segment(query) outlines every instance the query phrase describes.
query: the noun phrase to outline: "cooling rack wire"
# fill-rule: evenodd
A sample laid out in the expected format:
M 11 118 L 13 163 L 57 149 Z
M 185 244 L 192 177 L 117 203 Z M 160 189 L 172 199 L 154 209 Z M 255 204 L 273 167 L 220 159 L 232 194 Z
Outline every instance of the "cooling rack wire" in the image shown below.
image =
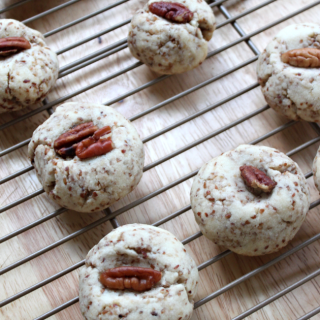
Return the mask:
M 217 75 L 163 101 L 129 118 L 132 122 L 177 100 L 190 94 L 247 66 L 256 61 L 260 52 L 251 38 L 270 28 L 319 5 L 320 1 L 313 2 L 267 25 L 247 34 L 243 30 L 237 20 L 272 3 L 277 0 L 265 1 L 234 16 L 231 15 L 224 4 L 228 0 L 220 0 L 210 3 L 211 7 L 220 12 L 226 20 L 217 24 L 217 29 L 229 25 L 236 31 L 239 38 L 208 53 L 208 59 L 241 43 L 245 43 L 255 56 Z M 120 226 L 117 216 L 169 190 L 193 177 L 197 174 L 196 170 L 114 211 L 109 209 L 104 210 L 105 215 L 92 223 L 15 262 L 4 267 L 0 271 L 0 276 L 67 242 L 108 221 L 116 228 Z M 284 252 L 205 297 L 195 302 L 194 309 L 200 308 L 208 302 L 290 256 L 320 239 L 320 232 L 310 238 Z M 44 101 L 42 106 L 0 125 L 2 131 L 45 110 L 49 115 L 54 112 L 53 107 L 84 92 L 102 84 L 139 67 L 143 63 L 135 63 L 53 101 Z M 59 79 L 76 71 L 127 48 L 126 37 L 112 44 L 65 65 L 60 68 Z M 266 105 L 258 109 L 163 157 L 143 167 L 145 172 L 218 135 L 268 110 L 270 106 Z M 226 97 L 187 117 L 144 138 L 142 142 L 146 143 L 216 108 L 253 90 L 259 86 L 257 82 L 241 90 Z M 237 320 L 243 319 L 311 280 L 320 275 L 320 267 L 317 270 L 285 288 L 233 318 Z M 7 298 L 0 302 L 1 308 L 64 276 L 84 265 L 84 259 L 71 266 Z M 9 240 L 45 222 L 64 213 L 66 209 L 60 208 L 20 228 L 1 237 L 0 243 L 4 243 Z M 110 4 L 96 11 L 50 31 L 43 35 L 49 37 L 75 25 L 114 8 L 125 4 L 129 0 L 122 0 Z M 90 36 L 79 40 L 57 51 L 59 55 L 129 24 L 130 18 Z M 171 76 L 165 75 L 156 78 L 142 85 L 104 103 L 106 105 L 111 105 L 169 78 Z M 318 125 L 310 123 L 311 128 L 316 132 L 316 136 L 287 153 L 288 156 L 292 156 L 320 141 L 320 129 Z M 44 189 L 40 189 L 0 208 L 0 214 L 44 193 Z M 250 142 L 252 144 L 260 143 L 266 139 L 295 125 L 296 121 L 289 121 Z M 71 0 L 23 21 L 27 24 L 76 3 L 81 0 Z M 37 317 L 38 320 L 48 318 L 78 302 L 78 296 Z M 152 224 L 159 226 L 189 211 L 191 207 L 187 205 Z M 215 256 L 198 266 L 199 271 L 223 259 L 233 253 L 228 250 Z M 34 166 L 28 166 L 1 179 L 0 185 L 10 181 L 32 170 Z M 31 139 L 29 138 L 0 152 L 1 158 L 27 145 Z M 0 10 L 0 14 L 14 10 L 34 0 L 23 0 L 4 8 Z M 300 317 L 299 320 L 305 320 L 315 316 L 320 312 L 320 306 Z M 187 244 L 200 237 L 202 233 L 198 232 L 182 240 L 183 244 Z M 320 204 L 319 199 L 311 203 L 310 210 L 314 208 Z M 312 178 L 312 172 L 307 172 L 305 178 Z

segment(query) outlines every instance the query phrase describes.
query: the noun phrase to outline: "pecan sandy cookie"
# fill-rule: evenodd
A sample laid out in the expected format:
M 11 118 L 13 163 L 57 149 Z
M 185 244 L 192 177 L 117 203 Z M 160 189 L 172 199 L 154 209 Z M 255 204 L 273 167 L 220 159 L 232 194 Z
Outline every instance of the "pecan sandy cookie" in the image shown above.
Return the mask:
M 120 227 L 112 231 L 90 250 L 86 258 L 85 265 L 80 272 L 80 287 L 79 292 L 80 308 L 85 320 L 116 320 L 123 318 L 130 320 L 152 320 L 156 319 L 167 320 L 186 320 L 192 317 L 194 298 L 196 294 L 199 277 L 197 267 L 194 261 L 189 255 L 180 241 L 175 238 L 173 234 L 163 229 L 141 224 L 132 224 Z
M 313 177 L 316 188 L 319 190 L 320 193 L 320 146 L 319 148 L 313 162 Z
M 257 70 L 258 79 L 267 102 L 273 109 L 291 119 L 296 120 L 302 120 L 316 122 L 320 122 L 320 92 L 319 88 L 320 84 L 320 26 L 312 23 L 304 23 L 302 24 L 295 24 L 287 27 L 278 33 L 276 37 L 270 42 L 258 59 Z
M 161 1 L 153 0 L 149 0 L 143 9 L 138 11 L 132 18 L 128 37 L 128 46 L 133 56 L 144 63 L 153 70 L 161 74 L 176 74 L 188 71 L 200 65 L 205 59 L 207 55 L 207 43 L 211 38 L 216 26 L 215 18 L 212 10 L 208 4 L 203 0 L 176 0 L 172 1 L 168 0 Z
M 309 208 L 309 190 L 305 177 L 296 163 L 284 154 L 275 149 L 263 146 L 241 145 L 235 149 L 212 159 L 201 168 L 193 183 L 191 191 L 191 206 L 202 233 L 216 244 L 224 246 L 237 253 L 250 256 L 267 254 L 278 251 L 292 239 L 302 224 Z
M 12 19 L 0 19 L 0 113 L 19 110 L 41 101 L 45 98 L 56 81 L 58 77 L 59 66 L 57 56 L 55 52 L 48 48 L 41 33 L 33 29 L 29 28 L 20 22 Z
M 28 154 L 35 168 L 38 177 L 44 189 L 55 202 L 66 208 L 82 212 L 92 212 L 101 210 L 106 208 L 132 191 L 139 182 L 143 174 L 144 156 L 143 145 L 137 132 L 130 122 L 112 108 L 102 105 L 74 102 L 60 105 L 53 115 L 35 130 L 28 148 Z

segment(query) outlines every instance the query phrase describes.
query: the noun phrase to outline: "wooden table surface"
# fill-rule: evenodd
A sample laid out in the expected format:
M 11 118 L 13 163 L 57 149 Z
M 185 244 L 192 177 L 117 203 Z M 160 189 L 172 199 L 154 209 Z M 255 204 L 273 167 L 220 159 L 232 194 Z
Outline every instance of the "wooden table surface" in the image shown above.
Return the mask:
M 145 143 L 145 166 L 160 160 L 159 164 L 146 171 L 139 185 L 134 191 L 110 209 L 114 211 L 171 183 L 200 168 L 203 163 L 223 152 L 252 141 L 289 121 L 269 109 L 220 133 L 168 159 L 163 158 L 221 128 L 265 106 L 265 102 L 258 86 L 228 102 L 223 103 L 199 116 Z M 192 87 L 247 61 L 255 56 L 246 43 L 242 41 L 232 47 L 209 58 L 200 67 L 185 74 L 169 77 L 132 95 L 119 100 L 120 96 L 159 77 L 143 65 L 101 83 L 82 93 L 77 91 L 136 63 L 127 48 L 61 78 L 48 97 L 48 101 L 84 101 L 100 103 L 112 102 L 111 106 L 128 118 L 132 117 Z M 192 319 L 230 319 L 320 268 L 320 242 L 316 241 L 310 245 L 245 281 L 195 310 Z M 141 137 L 145 138 L 252 85 L 256 84 L 256 60 L 247 65 L 195 91 L 133 121 Z M 84 259 L 89 249 L 114 227 L 107 221 L 5 273 L 0 279 L 0 300 L 5 299 L 47 278 Z M 0 269 L 4 268 L 104 217 L 104 212 L 89 214 L 67 211 L 0 244 Z M 318 206 L 310 211 L 305 222 L 292 242 L 278 253 L 254 258 L 231 254 L 201 271 L 199 287 L 196 301 L 221 288 L 320 232 L 319 211 Z M 3 307 L 0 311 L 0 319 L 33 319 L 78 295 L 78 268 L 64 276 Z M 188 205 L 192 178 L 188 178 L 116 217 L 121 225 L 136 222 L 151 224 Z M 144 5 L 145 0 L 132 0 L 48 37 L 46 42 L 56 51 L 130 18 L 135 11 Z M 253 314 L 247 319 L 296 319 L 320 305 L 320 277 L 317 277 Z M 0 214 L 0 238 L 60 208 L 43 193 Z M 237 20 L 245 33 L 251 33 L 315 1 L 311 0 L 277 0 Z M 117 0 L 83 0 L 26 24 L 45 33 L 115 2 Z M 298 122 L 258 143 L 274 147 L 284 152 L 289 152 L 319 135 L 309 123 Z M 59 55 L 59 62 L 62 67 L 127 37 L 128 24 Z M 34 171 L 31 171 L 0 185 L 0 206 L 3 207 L 41 188 Z M 0 131 L 0 151 L 31 137 L 35 128 L 48 118 L 48 113 L 44 111 Z M 279 30 L 293 23 L 319 22 L 320 4 L 251 37 L 260 52 Z M 183 240 L 199 231 L 192 212 L 189 210 L 160 226 Z M 22 21 L 67 1 L 33 0 L 22 6 L 2 14 L 0 18 L 14 18 Z M 30 165 L 26 145 L 0 158 L 0 180 Z M 185 246 L 198 265 L 226 250 L 201 236 Z M 209 44 L 210 52 L 241 38 L 230 23 L 216 30 Z M 306 174 L 310 171 L 319 142 L 315 142 L 292 156 Z M 233 17 L 266 1 L 264 0 L 229 0 L 223 4 Z M 51 317 L 50 319 L 82 319 L 78 302 Z M 34 106 L 22 111 L 1 115 L 0 125 L 40 107 Z M 308 180 L 312 201 L 318 200 L 319 196 L 311 176 Z M 216 6 L 214 10 L 219 25 L 227 19 Z M 4 7 L 16 1 L 0 0 L 0 7 Z M 320 319 L 319 314 L 312 319 Z

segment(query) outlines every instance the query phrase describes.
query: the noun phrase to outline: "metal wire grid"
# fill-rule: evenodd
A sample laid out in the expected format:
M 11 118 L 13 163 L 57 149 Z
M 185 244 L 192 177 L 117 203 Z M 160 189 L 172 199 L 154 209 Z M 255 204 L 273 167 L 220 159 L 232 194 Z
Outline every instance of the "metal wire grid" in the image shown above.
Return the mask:
M 209 84 L 244 67 L 257 60 L 259 51 L 250 38 L 294 16 L 320 4 L 320 0 L 302 8 L 249 34 L 245 34 L 236 20 L 277 0 L 269 0 L 255 7 L 251 8 L 236 16 L 232 17 L 223 5 L 226 0 L 219 0 L 210 4 L 211 7 L 217 6 L 226 19 L 223 23 L 218 24 L 217 29 L 230 23 L 240 36 L 240 38 L 209 53 L 207 59 L 235 45 L 244 41 L 256 56 L 236 66 L 158 104 L 130 118 L 131 122 Z M 197 170 L 113 212 L 109 208 L 103 211 L 106 216 L 28 256 L 0 270 L 1 275 L 60 245 L 109 220 L 114 228 L 121 226 L 115 217 L 189 179 L 197 174 Z M 283 254 L 250 272 L 195 303 L 195 309 L 271 266 L 320 239 L 320 233 Z M 45 101 L 41 107 L 18 118 L 0 126 L 1 131 L 46 109 L 50 115 L 53 111 L 52 107 L 87 90 L 112 79 L 128 71 L 139 67 L 143 63 L 137 62 L 90 85 L 49 103 Z M 121 50 L 127 47 L 126 39 L 123 39 L 61 68 L 59 74 L 60 78 Z M 146 171 L 241 123 L 269 109 L 267 105 L 227 125 L 148 165 L 143 169 Z M 213 109 L 258 87 L 258 82 L 245 88 L 217 102 L 206 108 L 195 113 L 143 139 L 144 143 L 149 141 Z M 239 320 L 244 318 L 314 278 L 320 274 L 320 268 L 314 272 L 234 318 L 233 320 Z M 77 263 L 34 285 L 0 302 L 0 308 L 53 281 L 84 265 L 84 260 Z M 0 244 L 66 211 L 63 207 L 1 238 Z M 51 31 L 44 35 L 47 37 L 128 1 L 122 0 L 107 6 L 99 10 Z M 57 52 L 57 54 L 61 54 L 86 42 L 121 27 L 130 22 L 129 19 L 73 44 Z M 153 80 L 103 104 L 110 105 L 170 77 L 166 75 Z M 286 154 L 290 156 L 306 148 L 320 140 L 320 127 L 315 124 L 310 124 L 317 133 L 317 137 L 303 144 Z M 43 193 L 44 189 L 40 189 L 28 195 L 1 208 L 0 213 L 5 211 Z M 256 144 L 295 124 L 295 120 L 289 122 L 252 141 L 251 144 Z M 66 308 L 78 302 L 78 296 L 35 319 L 45 319 Z M 72 0 L 24 21 L 24 23 L 30 22 L 77 2 L 81 0 Z M 158 226 L 182 214 L 191 209 L 190 204 L 160 220 L 152 225 Z M 198 266 L 199 271 L 231 254 L 231 251 L 227 250 Z M 33 166 L 29 166 L 0 180 L 0 184 L 7 182 L 33 169 Z M 0 152 L 1 157 L 29 143 L 30 138 Z M 31 1 L 32 0 L 23 0 L 0 10 L 0 14 Z M 320 306 L 298 319 L 306 320 L 320 312 Z M 181 241 L 184 245 L 202 236 L 201 231 Z M 310 210 L 320 204 L 320 199 L 310 204 Z M 309 171 L 305 176 L 309 179 L 313 174 Z

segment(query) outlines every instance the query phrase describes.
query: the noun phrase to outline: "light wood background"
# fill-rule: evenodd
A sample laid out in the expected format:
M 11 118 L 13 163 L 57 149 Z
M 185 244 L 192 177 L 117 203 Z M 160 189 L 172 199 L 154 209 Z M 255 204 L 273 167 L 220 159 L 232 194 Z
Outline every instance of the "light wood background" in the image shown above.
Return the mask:
M 272 111 L 268 110 L 145 172 L 139 185 L 132 193 L 112 207 L 113 211 L 160 188 L 193 171 L 212 158 L 243 143 L 247 143 L 289 121 Z M 316 242 L 194 311 L 193 320 L 230 319 L 320 268 L 320 243 Z M 147 165 L 265 105 L 263 97 L 259 87 L 144 144 Z M 2 275 L 0 279 L 0 301 L 84 259 L 89 249 L 113 228 L 109 221 Z M 244 41 L 237 45 L 208 59 L 198 68 L 185 74 L 172 77 L 113 104 L 114 108 L 128 118 L 243 62 L 255 56 Z M 142 139 L 256 82 L 255 62 L 133 122 Z M 0 245 L 0 268 L 5 267 L 37 251 L 103 217 L 103 213 L 87 214 L 68 211 Z M 201 271 L 199 288 L 196 301 L 204 297 L 320 232 L 319 207 L 310 211 L 305 222 L 295 238 L 285 249 L 275 254 L 253 258 L 232 254 Z M 73 298 L 78 295 L 78 269 L 2 308 L 0 312 L 0 319 L 32 319 Z M 151 224 L 189 204 L 189 195 L 192 178 L 172 188 L 117 217 L 121 225 L 136 222 Z M 126 49 L 58 80 L 47 100 L 53 101 L 86 86 L 136 62 Z M 56 51 L 68 45 L 131 17 L 136 10 L 143 6 L 144 0 L 131 0 L 126 3 L 47 38 L 48 44 Z M 320 276 L 304 285 L 252 315 L 247 319 L 296 319 L 320 305 Z M 156 74 L 142 66 L 74 97 L 67 101 L 88 101 L 103 103 L 156 78 Z M 0 237 L 26 225 L 59 208 L 43 194 L 0 214 Z M 106 6 L 117 0 L 83 0 L 27 25 L 44 33 Z M 245 32 L 249 33 L 315 1 L 311 0 L 279 0 L 238 20 Z M 318 135 L 309 124 L 301 122 L 265 140 L 259 144 L 275 147 L 286 153 Z M 41 188 L 33 170 L 0 186 L 0 208 Z M 127 36 L 127 25 L 117 30 L 60 55 L 59 60 L 61 67 Z M 47 112 L 43 112 L 0 132 L 0 148 L 3 150 L 30 137 L 34 129 L 48 117 Z M 320 9 L 319 5 L 252 37 L 255 44 L 261 51 L 279 30 L 293 23 L 308 22 L 319 22 Z M 0 18 L 12 18 L 23 20 L 66 1 L 33 0 L 18 8 L 2 14 Z M 174 233 L 181 240 L 199 231 L 192 212 L 188 212 L 160 226 Z M 185 246 L 198 264 L 203 263 L 226 249 L 214 245 L 203 236 Z M 0 158 L 0 179 L 29 165 L 26 146 Z M 209 44 L 209 52 L 240 38 L 230 24 L 216 30 Z M 309 172 L 319 144 L 317 143 L 292 156 L 305 173 Z M 232 15 L 236 15 L 263 2 L 263 0 L 232 0 L 224 4 Z M 49 318 L 57 320 L 82 318 L 78 303 Z M 1 116 L 0 123 L 5 123 L 37 107 Z M 308 179 L 313 201 L 319 198 L 312 177 Z M 219 24 L 226 20 L 218 8 L 213 8 Z M 16 1 L 0 0 L 0 8 Z M 312 319 L 320 319 L 319 314 Z

